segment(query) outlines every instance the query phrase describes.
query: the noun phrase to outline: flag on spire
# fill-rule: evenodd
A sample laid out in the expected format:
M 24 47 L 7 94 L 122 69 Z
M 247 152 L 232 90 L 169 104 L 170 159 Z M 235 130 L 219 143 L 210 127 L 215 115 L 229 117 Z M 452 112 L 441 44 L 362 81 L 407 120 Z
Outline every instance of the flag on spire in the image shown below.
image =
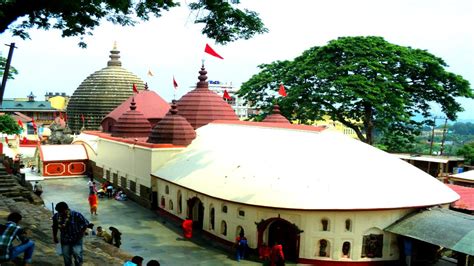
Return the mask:
M 278 93 L 283 97 L 286 97 L 287 95 L 285 88 L 281 82 Z
M 138 94 L 139 92 L 137 88 L 135 83 L 134 82 L 132 89 L 133 87 L 133 92 Z
M 81 114 L 81 118 L 83 125 L 85 121 L 85 118 L 83 114 Z
M 178 85 L 176 81 L 174 75 L 173 78 L 173 85 L 175 90 L 177 90 Z
M 228 90 L 224 90 L 223 98 L 227 100 L 231 100 L 232 98 L 227 91 Z
M 18 124 L 22 129 L 24 126 L 21 120 L 19 118 L 18 123 Z
M 209 54 L 215 57 L 222 59 L 225 59 L 216 52 L 207 44 L 206 45 L 204 52 Z

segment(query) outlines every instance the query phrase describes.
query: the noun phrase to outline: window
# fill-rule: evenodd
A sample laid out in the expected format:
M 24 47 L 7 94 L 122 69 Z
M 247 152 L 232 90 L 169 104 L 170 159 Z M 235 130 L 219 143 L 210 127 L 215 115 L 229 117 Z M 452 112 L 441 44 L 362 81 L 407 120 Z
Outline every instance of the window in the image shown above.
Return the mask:
M 347 241 L 343 243 L 342 248 L 342 257 L 345 258 L 350 258 L 350 252 L 351 246 L 350 242 Z
M 173 202 L 170 198 L 169 203 L 169 208 L 168 206 L 169 210 L 173 210 Z
M 352 231 L 352 223 L 350 219 L 346 219 L 345 222 L 345 231 L 350 231 L 348 232 Z
M 165 187 L 165 194 L 169 194 L 169 187 L 167 184 Z
M 245 211 L 243 209 L 239 209 L 238 212 L 238 216 L 241 217 L 245 217 Z
M 319 249 L 318 256 L 323 257 L 329 257 L 330 252 L 329 251 L 329 242 L 327 240 L 323 239 L 319 241 Z
M 145 186 L 140 184 L 140 196 L 145 199 L 150 199 L 151 201 L 151 193 L 150 191 L 151 189 Z
M 136 182 L 130 180 L 130 189 L 132 192 L 136 192 Z
M 213 230 L 214 230 L 215 226 L 215 209 L 211 204 L 210 211 L 210 229 Z
M 160 202 L 161 208 L 163 208 L 164 209 L 166 205 L 165 203 L 165 199 L 164 196 L 162 196 Z
M 119 174 L 115 173 L 113 175 L 113 182 L 112 183 L 116 185 L 118 185 L 118 175 Z
M 368 235 L 364 235 L 363 237 L 362 252 L 361 257 L 374 258 L 381 258 L 383 253 L 383 234 L 370 234 Z
M 329 220 L 325 218 L 324 217 L 321 221 L 321 231 L 329 231 Z
M 223 213 L 227 213 L 227 209 L 228 210 L 226 205 L 223 205 L 222 207 L 222 211 Z
M 221 234 L 225 236 L 227 235 L 227 226 L 225 221 L 223 220 L 221 223 Z
M 177 195 L 178 212 L 178 213 L 182 213 L 182 195 L 180 190 L 178 190 Z
M 106 170 L 106 179 L 110 181 L 110 170 Z
M 120 181 L 121 179 L 121 185 L 123 188 L 127 188 L 127 182 L 125 177 L 121 176 Z

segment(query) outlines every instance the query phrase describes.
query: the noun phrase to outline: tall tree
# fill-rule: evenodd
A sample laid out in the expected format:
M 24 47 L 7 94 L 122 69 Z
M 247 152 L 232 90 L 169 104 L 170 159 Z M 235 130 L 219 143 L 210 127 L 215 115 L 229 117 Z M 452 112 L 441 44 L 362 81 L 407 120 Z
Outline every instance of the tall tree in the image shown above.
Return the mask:
M 3 114 L 4 115 L 0 115 L 0 131 L 1 133 L 10 134 L 16 134 L 20 133 L 20 127 L 14 119 L 9 115 Z
M 474 163 L 474 142 L 471 142 L 464 145 L 457 151 L 457 155 L 462 156 L 465 158 L 465 163 L 469 165 L 473 165 Z
M 367 36 L 369 37 L 343 37 L 331 41 L 325 46 L 311 48 L 293 60 L 260 65 L 261 71 L 243 84 L 239 93 L 247 101 L 257 108 L 268 109 L 269 102 L 274 100 L 278 88 L 277 83 L 284 82 L 289 96 L 279 100 L 282 112 L 293 119 L 304 121 L 320 119 L 324 115 L 329 115 L 331 119 L 339 121 L 356 132 L 360 140 L 373 145 L 375 128 L 383 135 L 396 132 L 398 136 L 409 136 L 419 131 L 420 125 L 432 123 L 430 117 L 431 103 L 438 103 L 448 119 L 456 120 L 456 113 L 463 110 L 456 97 L 473 97 L 469 82 L 458 75 L 446 71 L 447 64 L 441 59 L 424 50 L 400 46 L 386 42 L 382 37 Z M 426 119 L 420 122 L 414 120 L 416 114 Z
M 160 17 L 163 12 L 180 5 L 175 0 L 144 0 L 140 1 L 120 0 L 85 0 L 81 1 L 67 0 L 9 0 L 0 2 L 0 34 L 9 28 L 13 35 L 19 36 L 24 39 L 29 37 L 27 30 L 34 27 L 47 30 L 51 28 L 62 30 L 62 37 L 81 36 L 80 46 L 87 47 L 83 40 L 83 35 L 91 35 L 95 27 L 99 25 L 104 18 L 116 24 L 123 25 L 135 25 L 138 20 L 147 21 L 151 16 Z M 189 4 L 189 8 L 193 11 L 198 11 L 194 22 L 206 24 L 201 32 L 218 43 L 223 44 L 242 38 L 247 39 L 257 34 L 263 33 L 268 31 L 256 13 L 248 10 L 240 10 L 226 1 L 218 0 L 198 0 Z M 17 19 L 22 19 L 16 24 Z

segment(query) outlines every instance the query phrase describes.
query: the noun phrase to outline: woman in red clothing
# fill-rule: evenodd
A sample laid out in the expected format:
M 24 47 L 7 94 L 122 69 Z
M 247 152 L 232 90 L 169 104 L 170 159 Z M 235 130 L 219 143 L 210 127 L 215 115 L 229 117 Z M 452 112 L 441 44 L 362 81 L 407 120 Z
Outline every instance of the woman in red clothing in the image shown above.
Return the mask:
M 97 195 L 93 190 L 89 195 L 88 200 L 89 202 L 91 215 L 95 214 L 96 215 L 97 215 L 98 199 Z
M 285 265 L 285 261 L 284 256 L 282 245 L 275 241 L 275 243 L 273 247 L 272 246 L 271 257 L 271 266 L 281 266 Z
M 190 239 L 192 236 L 192 231 L 193 221 L 191 219 L 187 218 L 183 221 L 182 226 L 183 230 L 183 234 L 185 238 Z

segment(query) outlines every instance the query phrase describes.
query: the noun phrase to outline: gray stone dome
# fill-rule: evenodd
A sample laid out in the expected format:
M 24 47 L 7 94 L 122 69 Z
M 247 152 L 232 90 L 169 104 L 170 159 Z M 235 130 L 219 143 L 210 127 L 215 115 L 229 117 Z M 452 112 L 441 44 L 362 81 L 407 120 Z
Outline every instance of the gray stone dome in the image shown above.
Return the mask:
M 85 79 L 74 92 L 70 99 L 67 107 L 68 125 L 75 133 L 82 129 L 93 130 L 98 130 L 101 122 L 106 115 L 113 110 L 133 94 L 133 84 L 135 84 L 138 90 L 143 90 L 145 85 L 139 77 L 123 68 L 121 64 L 119 52 L 115 46 L 110 52 L 110 59 L 106 67 L 92 74 Z M 82 116 L 85 118 L 83 123 Z

